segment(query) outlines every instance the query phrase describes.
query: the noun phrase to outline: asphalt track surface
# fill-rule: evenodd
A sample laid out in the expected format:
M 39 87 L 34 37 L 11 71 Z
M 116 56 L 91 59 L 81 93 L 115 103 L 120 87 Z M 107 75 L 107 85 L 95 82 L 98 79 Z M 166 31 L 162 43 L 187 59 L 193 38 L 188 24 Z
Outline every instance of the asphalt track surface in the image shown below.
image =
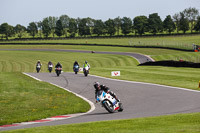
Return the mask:
M 123 104 L 124 108 L 124 112 L 118 112 L 110 114 L 103 108 L 102 108 L 100 104 L 95 104 L 95 110 L 87 114 L 72 118 L 49 122 L 39 123 L 19 126 L 2 128 L 0 130 L 8 130 L 28 128 L 34 127 L 45 126 L 61 125 L 68 124 L 89 122 L 111 120 L 128 119 L 133 118 L 146 117 L 167 115 L 174 114 L 183 113 L 200 112 L 200 103 L 199 105 L 200 97 L 200 91 L 196 91 L 182 88 L 171 87 L 167 86 L 153 84 L 137 82 L 126 81 L 111 79 L 90 75 L 87 77 L 85 77 L 82 72 L 76 75 L 73 73 L 69 73 L 63 72 L 58 78 L 55 73 L 28 73 L 28 74 L 41 80 L 47 82 L 58 85 L 84 97 L 90 101 L 95 103 L 93 83 L 97 81 L 110 87 L 112 91 L 114 91 L 121 100 Z

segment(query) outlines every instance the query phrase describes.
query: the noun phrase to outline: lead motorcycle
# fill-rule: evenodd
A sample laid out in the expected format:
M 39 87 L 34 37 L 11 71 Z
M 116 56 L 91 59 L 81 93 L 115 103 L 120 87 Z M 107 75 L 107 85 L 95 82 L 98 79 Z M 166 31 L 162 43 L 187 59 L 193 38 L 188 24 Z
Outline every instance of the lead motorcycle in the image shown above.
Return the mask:
M 57 76 L 59 76 L 61 74 L 62 70 L 62 68 L 60 67 L 56 68 L 55 69 Z
M 119 102 L 112 96 L 108 93 L 104 92 L 106 91 L 100 90 L 102 91 L 97 92 L 97 95 L 96 100 L 101 103 L 104 108 L 110 113 L 114 113 L 116 111 L 121 112 L 123 111 L 123 107 L 121 102 Z

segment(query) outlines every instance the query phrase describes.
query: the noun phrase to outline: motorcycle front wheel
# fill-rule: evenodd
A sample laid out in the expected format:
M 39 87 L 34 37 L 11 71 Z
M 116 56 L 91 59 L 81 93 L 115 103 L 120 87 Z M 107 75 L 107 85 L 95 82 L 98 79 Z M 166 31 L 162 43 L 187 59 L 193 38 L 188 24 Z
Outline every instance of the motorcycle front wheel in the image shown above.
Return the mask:
M 103 105 L 104 107 L 109 113 L 114 113 L 114 109 L 111 102 L 110 101 L 107 100 L 107 101 L 103 102 Z M 108 104 L 109 101 L 110 105 Z M 111 106 L 110 106 L 111 105 Z

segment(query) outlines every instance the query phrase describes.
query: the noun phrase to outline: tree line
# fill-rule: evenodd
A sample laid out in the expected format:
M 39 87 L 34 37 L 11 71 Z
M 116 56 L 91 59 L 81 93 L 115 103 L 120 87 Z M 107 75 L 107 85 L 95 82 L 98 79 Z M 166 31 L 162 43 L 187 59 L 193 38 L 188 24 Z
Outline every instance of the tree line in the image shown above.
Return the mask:
M 25 33 L 29 33 L 34 39 L 37 34 L 40 38 L 44 37 L 47 38 L 51 35 L 60 37 L 62 36 L 69 37 L 82 36 L 80 37 L 93 36 L 107 36 L 105 35 L 114 36 L 127 35 L 131 33 L 135 33 L 135 35 L 145 35 L 145 33 L 150 33 L 154 35 L 165 32 L 169 34 L 173 32 L 179 33 L 181 30 L 185 34 L 189 29 L 192 34 L 193 31 L 200 32 L 200 18 L 198 9 L 189 7 L 191 8 L 187 8 L 181 12 L 174 14 L 173 16 L 169 15 L 162 21 L 158 13 L 149 14 L 149 16 L 137 16 L 132 19 L 128 17 L 122 17 L 124 18 L 117 17 L 113 19 L 109 19 L 105 21 L 100 20 L 102 19 L 97 20 L 90 18 L 71 18 L 67 15 L 63 15 L 59 17 L 54 17 L 50 16 L 45 18 L 41 21 L 37 22 L 30 22 L 28 26 L 26 27 L 22 25 L 18 24 L 14 27 L 8 24 L 9 23 L 4 23 L 0 25 L 0 29 L 1 39 L 6 38 L 17 35 L 17 37 L 21 39 Z

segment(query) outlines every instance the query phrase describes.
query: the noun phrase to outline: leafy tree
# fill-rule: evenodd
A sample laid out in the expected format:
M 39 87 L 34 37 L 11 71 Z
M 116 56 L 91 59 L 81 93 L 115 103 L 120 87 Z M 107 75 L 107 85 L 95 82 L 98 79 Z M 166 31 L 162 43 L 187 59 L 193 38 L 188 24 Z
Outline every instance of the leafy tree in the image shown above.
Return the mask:
M 64 28 L 63 28 L 61 20 L 58 20 L 56 23 L 55 31 L 56 35 L 60 37 L 61 35 L 62 37 L 63 33 Z
M 5 35 L 5 36 L 8 41 L 8 37 L 12 37 L 10 36 L 14 35 L 14 30 L 13 26 L 9 25 L 7 24 L 9 23 L 3 23 L 2 25 L 1 23 L 0 29 L 0 33 Z
M 110 20 L 105 21 L 105 29 L 106 33 L 110 35 L 111 36 L 115 34 L 116 33 L 115 24 L 113 19 L 108 19 Z
M 75 19 L 71 18 L 70 19 L 69 24 L 69 28 L 68 32 L 70 33 L 70 37 L 75 37 L 75 35 L 77 32 L 78 27 L 77 26 L 77 21 Z
M 14 28 L 15 33 L 17 33 L 18 38 L 20 38 L 21 39 L 24 34 L 26 30 L 27 29 L 23 26 L 19 24 L 17 24 Z
M 180 20 L 181 16 L 180 13 L 176 13 L 173 17 L 175 24 L 177 32 L 178 33 L 179 33 L 180 27 Z
M 197 19 L 197 22 L 194 28 L 195 30 L 200 32 L 200 15 Z
M 90 28 L 88 21 L 88 19 L 87 18 L 83 18 L 82 20 L 81 18 L 78 24 L 78 26 L 79 34 L 82 36 L 91 35 Z
M 27 32 L 31 34 L 30 35 L 34 38 L 35 36 L 38 32 L 37 26 L 35 22 L 33 22 L 29 23 L 29 26 L 27 28 Z
M 51 30 L 51 29 L 49 25 L 49 21 L 48 18 L 44 18 L 46 19 L 43 19 L 42 24 L 42 31 L 45 37 L 48 38 L 49 34 L 50 36 Z
M 138 16 L 134 18 L 133 21 L 134 28 L 136 33 L 139 33 L 137 34 L 141 35 L 145 33 L 146 30 L 147 32 L 148 27 L 147 26 L 148 22 L 148 18 L 145 16 Z
M 171 31 L 172 33 L 175 29 L 175 25 L 170 15 L 168 15 L 163 22 L 163 26 L 165 30 L 171 34 Z
M 122 33 L 125 35 L 129 34 L 130 32 L 131 34 L 132 28 L 132 20 L 131 19 L 127 17 L 123 17 L 121 20 L 122 23 L 121 24 Z
M 152 13 L 154 14 L 150 14 L 149 17 L 148 22 L 148 26 L 149 32 L 155 34 L 162 31 L 163 29 L 163 24 L 161 19 L 160 16 L 159 17 L 157 13 Z
M 62 25 L 64 29 L 64 33 L 67 38 L 67 33 L 69 25 L 70 17 L 66 15 L 61 15 L 59 19 L 61 20 Z
M 101 20 L 96 20 L 95 19 L 94 24 L 93 34 L 97 34 L 99 36 L 103 34 L 104 32 L 104 26 L 105 28 L 103 21 Z
M 53 38 L 54 37 L 56 25 L 56 23 L 58 20 L 58 18 L 56 17 L 49 16 L 48 18 L 49 26 L 51 30 L 51 33 L 53 34 Z
M 195 21 L 196 21 L 199 14 L 199 11 L 195 8 L 190 8 L 192 7 L 185 9 L 183 12 L 185 16 L 188 20 L 190 22 L 190 26 L 191 34 L 193 29 L 194 29 Z
M 181 29 L 184 33 L 185 34 L 188 29 L 189 31 L 189 22 L 187 18 L 185 17 L 184 13 L 179 14 L 181 15 L 180 22 L 180 31 Z
M 118 15 L 118 17 L 114 19 L 115 26 L 117 31 L 117 35 L 119 36 L 120 31 L 122 22 L 120 17 Z

